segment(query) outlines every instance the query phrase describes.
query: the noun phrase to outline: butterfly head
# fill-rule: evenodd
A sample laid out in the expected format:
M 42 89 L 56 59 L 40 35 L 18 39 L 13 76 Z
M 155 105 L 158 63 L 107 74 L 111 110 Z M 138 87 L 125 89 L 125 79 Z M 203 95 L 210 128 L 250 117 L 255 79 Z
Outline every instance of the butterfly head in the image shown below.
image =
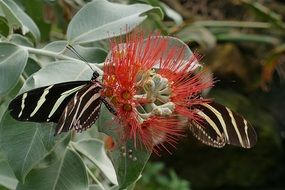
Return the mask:
M 92 77 L 91 81 L 92 80 L 96 80 L 99 76 L 99 73 L 96 71 L 94 71 Z

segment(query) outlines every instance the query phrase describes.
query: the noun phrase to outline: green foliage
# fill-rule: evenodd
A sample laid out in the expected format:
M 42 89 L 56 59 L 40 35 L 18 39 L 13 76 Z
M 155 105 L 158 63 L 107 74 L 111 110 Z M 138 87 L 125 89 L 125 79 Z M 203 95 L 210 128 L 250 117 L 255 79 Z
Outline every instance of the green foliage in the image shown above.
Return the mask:
M 7 19 L 10 29 L 11 30 L 20 28 L 23 34 L 31 33 L 36 43 L 37 42 L 40 40 L 40 32 L 38 28 L 32 19 L 20 8 L 17 5 L 14 1 L 10 0 L 4 0 L 0 2 L 2 12 L 4 13 L 6 19 Z
M 151 153 L 143 148 L 138 148 L 134 147 L 134 143 L 129 141 L 128 141 L 120 146 L 116 146 L 114 150 L 110 152 L 110 156 L 113 162 L 115 170 L 118 175 L 118 181 L 121 188 L 126 188 L 134 183 L 138 180 L 145 165 Z M 110 123 L 112 115 L 103 104 L 101 111 L 101 116 L 98 120 L 98 130 L 108 135 L 112 136 L 116 145 L 121 139 L 120 134 L 116 132 L 117 128 L 115 124 Z
M 100 169 L 103 173 L 113 184 L 118 185 L 116 174 L 114 169 L 112 163 L 106 154 L 104 144 L 103 142 L 96 139 L 84 139 L 72 144 L 73 147 L 79 152 L 87 158 Z
M 130 31 L 139 24 L 146 19 L 147 16 L 142 14 L 154 8 L 149 5 L 139 4 L 129 5 L 131 6 L 110 3 L 105 0 L 96 0 L 88 4 L 77 13 L 70 23 L 68 27 L 67 34 L 67 38 L 71 44 L 79 44 L 88 43 L 113 37 L 121 35 L 127 32 L 123 27 L 128 27 Z M 93 19 L 86 19 L 91 18 Z M 100 17 L 97 16 L 100 15 Z
M 1 75 L 0 81 L 1 79 L 0 86 L 0 95 L 3 95 L 16 85 L 18 79 L 23 71 L 27 61 L 28 57 L 28 52 L 24 49 L 20 47 L 13 44 L 7 43 L 1 43 L 0 46 L 1 55 L 0 60 L 0 77 Z
M 139 180 L 135 189 L 138 190 L 144 189 L 153 190 L 162 190 L 166 189 L 171 190 L 178 190 L 176 189 L 183 190 L 190 190 L 190 186 L 189 182 L 183 179 L 180 179 L 174 171 L 175 170 L 167 170 L 167 173 L 165 174 L 164 170 L 166 170 L 165 166 L 163 163 L 159 162 L 149 162 L 146 166 L 144 170 L 143 175 L 140 180 Z
M 3 151 L 6 155 L 9 163 L 19 181 L 24 182 L 26 176 L 35 165 L 46 156 L 55 144 L 55 140 L 53 134 L 53 128 L 47 126 L 45 127 L 39 127 L 43 125 L 36 123 L 21 123 L 17 122 L 7 113 L 4 117 L 1 123 L 0 143 Z
M 35 169 L 29 173 L 24 184 L 18 184 L 17 189 L 22 190 L 38 189 L 49 190 L 88 190 L 88 178 L 84 163 L 80 156 L 75 152 L 67 148 L 63 154 L 61 159 L 45 168 Z
M 18 181 L 15 177 L 15 176 L 12 169 L 10 167 L 7 161 L 2 154 L 1 156 L 0 154 L 0 190 L 2 185 L 3 186 L 10 189 L 15 189 L 17 185 Z

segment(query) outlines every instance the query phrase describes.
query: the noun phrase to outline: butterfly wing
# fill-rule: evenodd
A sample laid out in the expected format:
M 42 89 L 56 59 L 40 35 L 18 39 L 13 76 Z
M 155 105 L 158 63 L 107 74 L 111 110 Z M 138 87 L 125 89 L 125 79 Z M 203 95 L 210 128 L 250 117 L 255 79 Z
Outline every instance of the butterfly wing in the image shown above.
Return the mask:
M 13 118 L 17 120 L 23 121 L 46 122 L 53 122 L 57 123 L 64 109 L 68 103 L 72 98 L 74 94 L 88 84 L 91 81 L 76 81 L 72 82 L 66 82 L 38 88 L 28 91 L 18 96 L 10 102 L 9 107 L 10 113 Z
M 205 103 L 200 105 L 195 108 L 197 112 L 201 119 L 201 121 L 197 122 L 190 122 L 189 128 L 195 137 L 202 142 L 210 146 L 217 147 L 219 148 L 225 146 L 225 144 L 229 144 L 239 146 L 245 148 L 250 148 L 254 146 L 257 141 L 257 137 L 255 131 L 251 125 L 243 117 L 224 106 L 215 102 Z
M 74 129 L 78 132 L 80 132 L 92 126 L 98 118 L 100 111 L 101 102 L 102 102 L 100 91 L 103 88 L 99 82 L 92 82 L 87 85 L 77 92 L 75 94 L 71 100 L 65 108 L 58 122 L 56 130 L 56 135 L 69 130 Z

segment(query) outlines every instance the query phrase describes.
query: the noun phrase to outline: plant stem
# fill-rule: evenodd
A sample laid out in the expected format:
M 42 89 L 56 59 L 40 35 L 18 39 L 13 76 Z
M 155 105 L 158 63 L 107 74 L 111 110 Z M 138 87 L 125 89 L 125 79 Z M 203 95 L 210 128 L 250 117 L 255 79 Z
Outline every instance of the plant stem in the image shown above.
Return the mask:
M 100 63 L 96 64 L 98 68 L 103 69 L 103 67 L 105 63 Z
M 38 49 L 25 46 L 21 46 L 21 48 L 26 49 L 29 53 L 41 55 L 51 57 L 58 59 L 64 60 L 68 60 L 84 63 L 85 65 L 85 62 L 81 60 L 77 59 L 64 55 L 63 54 L 50 51 L 42 49 Z M 92 66 L 101 76 L 103 73 L 103 72 L 101 68 L 96 65 L 98 64 L 92 64 Z
M 19 81 L 21 84 L 22 86 L 25 82 L 25 79 L 23 75 L 20 75 Z
M 90 169 L 86 166 L 86 169 L 88 173 L 95 182 L 99 185 L 102 190 L 106 190 L 105 189 L 104 187 L 96 177 L 95 175 L 94 177 L 94 175 Z
M 87 165 L 84 164 L 87 171 L 91 178 L 99 185 L 102 190 L 106 190 L 105 189 L 104 187 L 101 183 L 92 172 L 87 166 Z M 79 151 L 76 151 L 76 149 L 73 144 L 75 142 L 70 142 L 69 145 L 69 149 L 70 147 L 73 151 L 77 152 Z

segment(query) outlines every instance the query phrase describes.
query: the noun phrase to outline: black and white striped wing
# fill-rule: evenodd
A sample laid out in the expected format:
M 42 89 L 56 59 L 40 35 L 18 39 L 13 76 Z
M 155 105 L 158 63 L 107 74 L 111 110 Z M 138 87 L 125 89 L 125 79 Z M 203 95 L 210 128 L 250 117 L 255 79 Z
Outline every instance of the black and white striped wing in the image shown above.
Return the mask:
M 68 82 L 56 84 L 39 88 L 34 89 L 26 92 L 18 96 L 10 102 L 9 107 L 10 113 L 13 118 L 17 120 L 23 121 L 44 122 L 52 122 L 57 123 L 63 111 L 74 95 L 78 91 L 91 82 L 89 81 L 75 81 L 73 82 Z
M 100 91 L 102 87 L 99 82 L 92 82 L 88 85 L 87 85 L 77 92 L 76 93 L 68 104 L 65 108 L 58 122 L 56 130 L 56 134 L 60 134 L 61 132 L 65 132 L 74 128 L 78 133 L 91 127 L 99 117 L 100 107 L 102 102 L 101 97 Z
M 251 125 L 244 118 L 238 114 L 232 111 L 228 108 L 220 104 L 213 102 L 209 103 L 205 103 L 200 105 L 195 108 L 197 112 L 201 119 L 201 121 L 197 122 L 190 122 L 189 127 L 195 137 L 202 142 L 210 146 L 217 147 L 219 148 L 225 146 L 225 144 L 229 144 L 239 146 L 245 148 L 250 148 L 254 146 L 257 141 L 257 137 L 255 131 Z

